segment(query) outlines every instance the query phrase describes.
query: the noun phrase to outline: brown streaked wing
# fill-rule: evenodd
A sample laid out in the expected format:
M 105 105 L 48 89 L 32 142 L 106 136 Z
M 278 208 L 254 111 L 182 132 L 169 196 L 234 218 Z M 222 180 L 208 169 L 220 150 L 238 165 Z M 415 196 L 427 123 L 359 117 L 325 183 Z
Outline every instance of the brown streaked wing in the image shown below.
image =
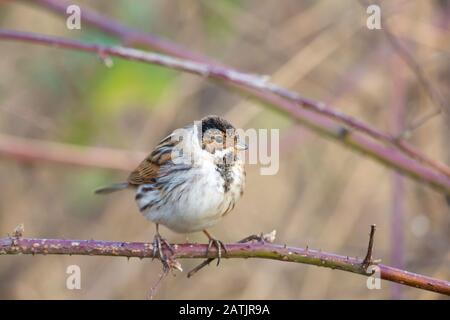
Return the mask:
M 158 177 L 160 166 L 171 160 L 171 154 L 172 148 L 176 145 L 177 141 L 173 141 L 167 138 L 165 138 L 149 156 L 141 162 L 137 168 L 130 174 L 127 180 L 129 184 L 136 185 L 144 184 L 153 182 L 154 178 Z
M 159 169 L 159 165 L 152 162 L 150 156 L 143 161 L 139 165 L 129 176 L 127 180 L 129 184 L 138 185 L 152 182 L 153 179 L 158 175 Z

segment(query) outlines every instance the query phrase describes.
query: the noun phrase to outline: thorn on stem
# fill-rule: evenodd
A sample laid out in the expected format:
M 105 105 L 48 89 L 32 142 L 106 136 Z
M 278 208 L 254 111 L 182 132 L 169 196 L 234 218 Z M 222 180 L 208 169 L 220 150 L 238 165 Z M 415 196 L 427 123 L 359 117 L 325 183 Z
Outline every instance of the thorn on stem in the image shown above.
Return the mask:
M 347 128 L 343 127 L 339 127 L 337 130 L 337 134 L 338 138 L 342 140 L 346 138 L 350 132 Z
M 368 247 L 366 255 L 362 263 L 362 267 L 363 267 L 365 271 L 373 262 L 372 257 L 374 241 L 374 237 L 376 229 L 376 225 L 372 223 L 371 227 L 369 239 Z
M 102 50 L 100 49 L 97 54 L 98 56 L 107 68 L 112 68 L 114 64 L 114 63 L 111 57 L 106 53 Z
M 23 237 L 24 229 L 24 224 L 20 223 L 22 224 L 17 225 L 14 230 L 12 234 L 12 238 L 13 237 L 17 239 L 19 239 Z

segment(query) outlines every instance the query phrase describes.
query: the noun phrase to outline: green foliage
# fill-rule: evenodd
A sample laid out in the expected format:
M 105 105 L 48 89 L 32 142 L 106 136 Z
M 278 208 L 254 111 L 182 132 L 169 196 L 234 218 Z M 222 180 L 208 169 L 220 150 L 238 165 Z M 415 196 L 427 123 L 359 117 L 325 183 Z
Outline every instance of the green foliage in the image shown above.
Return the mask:
M 170 85 L 174 72 L 157 66 L 146 65 L 128 61 L 114 60 L 114 64 L 112 68 L 103 68 L 97 75 L 96 79 L 92 84 L 91 89 L 87 99 L 94 116 L 107 116 L 119 114 L 123 109 L 127 109 L 135 107 L 140 108 L 151 108 L 157 104 L 166 92 Z
M 97 135 L 101 128 L 111 128 L 107 131 L 114 132 L 114 126 L 123 119 L 124 114 L 132 114 L 135 110 L 146 111 L 150 110 L 160 103 L 169 94 L 175 72 L 160 67 L 116 59 L 110 69 L 100 62 L 88 72 L 81 72 L 77 79 L 77 85 L 82 93 L 82 101 L 73 101 L 72 110 L 68 110 L 65 116 L 66 121 L 65 128 L 65 142 L 85 145 L 91 143 L 91 138 Z M 87 71 L 82 66 L 93 65 L 91 60 L 91 64 L 87 63 L 79 66 L 80 70 Z

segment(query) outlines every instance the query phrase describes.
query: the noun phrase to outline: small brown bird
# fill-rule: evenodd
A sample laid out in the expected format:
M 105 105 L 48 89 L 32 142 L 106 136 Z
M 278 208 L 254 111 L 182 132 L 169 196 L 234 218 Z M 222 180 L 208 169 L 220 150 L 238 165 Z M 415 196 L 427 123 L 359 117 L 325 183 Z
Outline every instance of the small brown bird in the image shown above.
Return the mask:
M 244 165 L 240 152 L 248 147 L 240 142 L 234 127 L 226 120 L 217 116 L 208 116 L 174 132 L 161 141 L 155 149 L 129 176 L 127 182 L 115 184 L 95 191 L 99 194 L 105 194 L 124 189 L 130 188 L 136 191 L 135 199 L 142 214 L 156 224 L 156 234 L 154 238 L 154 256 L 158 252 L 160 259 L 165 262 L 161 244 L 163 243 L 173 252 L 168 242 L 161 237 L 159 231 L 159 225 L 161 224 L 176 232 L 185 233 L 203 231 L 209 240 L 208 252 L 213 244 L 217 248 L 218 262 L 219 264 L 222 248 L 226 251 L 225 245 L 220 241 L 214 238 L 206 229 L 214 225 L 233 208 L 242 195 L 245 183 L 245 174 Z

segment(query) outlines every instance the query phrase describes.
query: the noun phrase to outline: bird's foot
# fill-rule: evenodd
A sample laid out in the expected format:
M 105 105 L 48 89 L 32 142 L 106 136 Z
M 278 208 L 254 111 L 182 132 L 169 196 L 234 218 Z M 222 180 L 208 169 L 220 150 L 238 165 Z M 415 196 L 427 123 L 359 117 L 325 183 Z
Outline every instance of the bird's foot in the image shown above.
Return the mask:
M 169 265 L 168 260 L 166 256 L 163 251 L 163 245 L 165 245 L 169 250 L 172 254 L 174 254 L 174 250 L 170 244 L 163 238 L 162 238 L 160 234 L 156 234 L 153 241 L 153 259 L 158 256 L 162 263 L 165 268 L 169 268 Z
M 225 253 L 227 253 L 227 249 L 225 245 L 222 241 L 212 238 L 210 238 L 209 241 L 207 251 L 207 256 L 210 253 L 212 246 L 215 246 L 217 251 L 217 267 L 219 264 L 221 259 L 222 253 L 222 248 Z

